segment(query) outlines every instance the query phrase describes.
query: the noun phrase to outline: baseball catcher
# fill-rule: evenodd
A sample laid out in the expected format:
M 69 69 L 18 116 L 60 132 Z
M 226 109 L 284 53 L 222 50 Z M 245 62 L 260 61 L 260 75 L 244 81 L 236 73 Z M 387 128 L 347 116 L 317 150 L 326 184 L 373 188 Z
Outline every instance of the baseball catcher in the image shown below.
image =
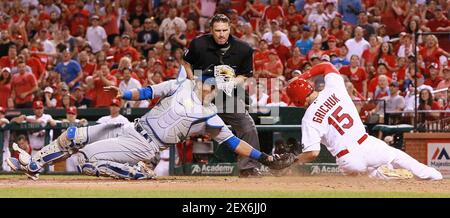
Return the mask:
M 159 152 L 164 149 L 183 140 L 189 136 L 208 133 L 219 144 L 225 143 L 231 150 L 240 155 L 252 158 L 273 169 L 282 169 L 291 165 L 295 160 L 295 155 L 289 154 L 284 154 L 277 156 L 272 156 L 253 148 L 246 142 L 236 137 L 215 112 L 215 107 L 211 102 L 215 95 L 215 78 L 200 78 L 196 80 L 188 80 L 183 66 L 177 79 L 139 89 L 135 89 L 122 92 L 116 87 L 106 87 L 107 91 L 117 91 L 117 97 L 127 100 L 144 100 L 158 97 L 162 98 L 157 105 L 140 118 L 129 124 L 102 124 L 79 128 L 71 127 L 55 140 L 32 156 L 18 148 L 18 146 L 12 146 L 21 153 L 18 159 L 10 158 L 6 161 L 13 170 L 24 171 L 29 178 L 36 180 L 39 174 L 45 166 L 55 161 L 62 160 L 72 155 L 77 155 L 79 164 L 78 169 L 80 173 L 95 176 L 106 176 L 121 179 L 151 179 L 156 177 L 153 171 L 159 161 Z

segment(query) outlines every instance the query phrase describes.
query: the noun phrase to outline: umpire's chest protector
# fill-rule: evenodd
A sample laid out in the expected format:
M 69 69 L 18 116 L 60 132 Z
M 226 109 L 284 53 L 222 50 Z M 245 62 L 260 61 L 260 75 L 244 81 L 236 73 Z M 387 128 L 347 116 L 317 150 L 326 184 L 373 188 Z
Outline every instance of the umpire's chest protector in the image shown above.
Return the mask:
M 190 80 L 184 80 L 183 82 L 173 83 L 178 86 L 173 94 L 164 98 L 150 111 L 142 117 L 141 122 L 142 126 L 158 141 L 163 144 L 174 144 L 183 140 L 190 135 L 203 134 L 206 129 L 206 123 L 208 119 L 216 115 L 215 109 L 215 105 L 203 106 L 193 90 L 194 86 L 194 82 Z

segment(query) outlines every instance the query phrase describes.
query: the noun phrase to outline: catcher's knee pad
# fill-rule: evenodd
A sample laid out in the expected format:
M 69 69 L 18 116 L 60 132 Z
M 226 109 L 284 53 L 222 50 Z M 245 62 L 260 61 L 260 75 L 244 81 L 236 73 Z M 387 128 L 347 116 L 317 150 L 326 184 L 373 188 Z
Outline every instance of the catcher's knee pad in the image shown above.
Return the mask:
M 136 180 L 141 179 L 152 179 L 156 176 L 152 170 L 148 168 L 140 162 L 134 166 L 131 166 L 127 163 L 124 164 L 110 161 L 98 161 L 94 162 L 87 162 L 83 164 L 78 167 L 79 171 L 84 174 L 94 176 L 101 176 L 110 177 L 118 179 Z
M 99 177 L 100 175 L 98 168 L 92 163 L 88 163 L 90 162 L 82 164 L 81 164 L 77 166 L 77 168 L 78 172 L 83 174 L 91 176 L 95 176 Z
M 57 139 L 60 146 L 67 149 L 79 149 L 83 147 L 87 144 L 88 140 L 88 127 L 82 127 L 78 128 L 73 126 L 71 126 L 63 133 Z
M 53 141 L 48 145 L 44 147 L 40 150 L 31 158 L 30 163 L 28 163 L 28 167 L 29 171 L 33 172 L 37 172 L 38 171 L 44 166 L 52 163 L 53 161 L 68 157 L 70 152 L 58 145 L 57 141 Z

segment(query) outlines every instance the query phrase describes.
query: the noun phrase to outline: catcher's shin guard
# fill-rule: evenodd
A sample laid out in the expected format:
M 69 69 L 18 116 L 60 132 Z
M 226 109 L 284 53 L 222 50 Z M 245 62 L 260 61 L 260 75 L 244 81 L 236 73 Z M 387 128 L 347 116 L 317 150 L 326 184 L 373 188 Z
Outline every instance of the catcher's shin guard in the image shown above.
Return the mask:
M 94 176 L 99 176 L 110 177 L 118 179 L 135 180 L 148 179 L 152 179 L 156 177 L 156 175 L 150 167 L 148 167 L 145 163 L 141 161 L 137 164 L 133 166 L 129 166 L 127 162 L 125 164 L 109 161 L 97 161 L 95 162 L 87 162 L 79 165 L 78 168 L 79 172 L 87 175 Z
M 27 166 L 30 172 L 38 172 L 43 167 L 47 165 L 52 163 L 57 160 L 66 158 L 70 156 L 70 154 L 75 153 L 78 149 L 83 147 L 87 142 L 87 127 L 78 128 L 71 126 L 64 132 L 55 140 L 48 145 L 44 147 L 35 154 L 32 158 L 26 157 L 19 157 L 19 160 L 22 164 Z
M 67 158 L 70 154 L 68 150 L 58 145 L 58 140 L 55 140 L 37 152 L 33 157 L 29 159 L 29 163 L 27 163 L 28 168 L 30 172 L 37 172 L 43 167 L 49 164 L 52 164 L 54 161 Z M 21 161 L 22 163 L 22 159 L 20 159 Z

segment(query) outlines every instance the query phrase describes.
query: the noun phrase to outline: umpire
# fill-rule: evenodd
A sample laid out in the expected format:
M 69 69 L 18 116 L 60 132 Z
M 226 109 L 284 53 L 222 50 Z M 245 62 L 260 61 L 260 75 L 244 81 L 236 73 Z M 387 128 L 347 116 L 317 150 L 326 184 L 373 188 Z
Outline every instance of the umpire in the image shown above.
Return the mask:
M 206 34 L 196 38 L 190 44 L 189 48 L 185 53 L 184 58 L 185 62 L 184 65 L 190 78 L 193 78 L 193 71 L 198 72 L 202 72 L 202 76 L 212 76 L 214 66 L 221 65 L 227 65 L 234 69 L 236 76 L 234 80 L 237 86 L 242 88 L 246 78 L 253 76 L 253 68 L 252 64 L 253 56 L 253 49 L 246 43 L 230 35 L 230 21 L 228 17 L 223 14 L 215 14 L 210 21 L 211 34 Z M 260 149 L 258 134 L 253 120 L 245 108 L 245 104 L 242 98 L 236 97 L 237 90 L 235 89 L 231 97 L 223 93 L 225 102 L 215 102 L 219 112 L 218 114 L 226 124 L 230 124 L 235 131 L 237 136 L 247 142 L 255 148 Z M 248 158 L 238 157 L 238 165 L 241 177 L 257 176 L 261 176 L 258 163 Z M 234 102 L 234 108 L 229 107 L 230 100 Z

